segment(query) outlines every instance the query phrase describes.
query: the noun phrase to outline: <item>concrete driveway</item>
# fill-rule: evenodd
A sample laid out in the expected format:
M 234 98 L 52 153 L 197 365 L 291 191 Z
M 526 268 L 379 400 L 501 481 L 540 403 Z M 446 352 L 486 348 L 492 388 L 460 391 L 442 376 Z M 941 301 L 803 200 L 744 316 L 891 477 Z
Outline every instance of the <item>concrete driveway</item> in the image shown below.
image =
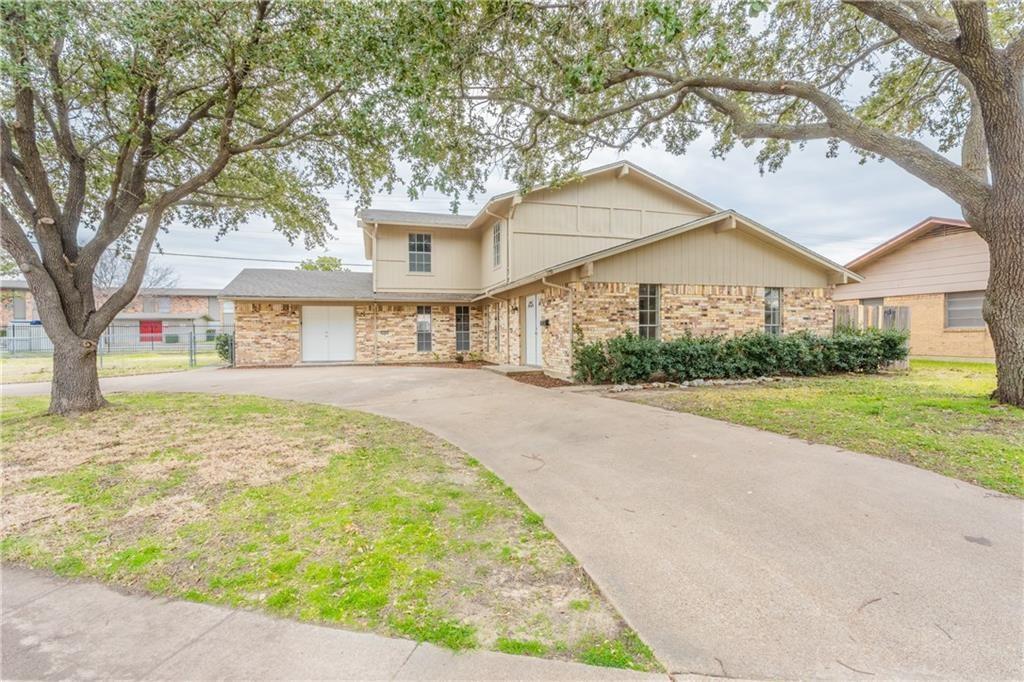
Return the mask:
M 547 523 L 671 672 L 762 678 L 921 677 L 1007 679 L 1024 677 L 1024 504 L 1019 500 L 905 465 L 702 418 L 586 394 L 536 388 L 481 371 L 411 367 L 324 367 L 275 370 L 217 370 L 105 380 L 105 391 L 146 390 L 249 393 L 357 408 L 413 422 L 457 444 L 502 477 Z M 7 395 L 47 391 L 46 385 L 4 386 Z

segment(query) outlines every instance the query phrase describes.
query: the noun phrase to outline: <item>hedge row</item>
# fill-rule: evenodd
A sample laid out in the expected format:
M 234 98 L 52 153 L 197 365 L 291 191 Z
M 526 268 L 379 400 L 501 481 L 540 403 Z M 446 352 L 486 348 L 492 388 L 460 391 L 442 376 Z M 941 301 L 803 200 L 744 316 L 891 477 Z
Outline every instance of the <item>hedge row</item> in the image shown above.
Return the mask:
M 907 355 L 907 333 L 894 330 L 848 330 L 827 337 L 804 332 L 785 335 L 774 335 L 758 332 L 728 338 L 721 336 L 685 336 L 669 341 L 642 338 L 631 333 L 603 342 L 584 343 L 578 336 L 574 348 L 573 372 L 577 381 L 588 383 L 640 383 L 648 381 L 685 381 L 700 379 L 743 378 L 780 375 L 807 376 L 841 372 L 875 372 L 888 363 L 905 359 Z

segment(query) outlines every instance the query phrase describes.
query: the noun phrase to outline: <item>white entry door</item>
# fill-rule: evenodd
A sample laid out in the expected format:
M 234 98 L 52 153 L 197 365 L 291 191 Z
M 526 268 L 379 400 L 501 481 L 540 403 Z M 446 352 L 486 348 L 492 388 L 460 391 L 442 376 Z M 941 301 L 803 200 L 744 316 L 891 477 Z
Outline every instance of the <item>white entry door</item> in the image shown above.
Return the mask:
M 302 306 L 302 360 L 308 362 L 350 361 L 355 360 L 355 331 L 354 308 L 350 306 Z
M 541 298 L 539 294 L 526 296 L 525 328 L 526 364 L 534 366 L 542 366 L 542 349 L 541 322 Z

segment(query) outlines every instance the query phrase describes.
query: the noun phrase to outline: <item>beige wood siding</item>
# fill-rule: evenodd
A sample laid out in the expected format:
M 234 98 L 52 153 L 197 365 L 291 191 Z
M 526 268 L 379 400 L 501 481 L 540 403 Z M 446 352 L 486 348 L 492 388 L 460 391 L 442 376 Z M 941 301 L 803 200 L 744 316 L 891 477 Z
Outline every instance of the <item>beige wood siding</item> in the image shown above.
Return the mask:
M 522 277 L 563 262 L 708 215 L 708 210 L 685 198 L 664 189 L 635 173 L 617 179 L 615 172 L 589 177 L 585 182 L 572 182 L 561 188 L 542 190 L 528 194 L 516 208 L 511 223 L 511 280 Z
M 857 273 L 864 277 L 864 281 L 836 287 L 835 300 L 841 300 L 934 293 L 981 290 L 986 289 L 989 273 L 989 256 L 987 244 L 974 231 L 942 236 L 934 236 L 916 240 L 858 269 Z
M 676 284 L 704 284 L 791 287 L 825 287 L 829 285 L 829 275 L 826 270 L 740 228 L 718 232 L 712 227 L 703 227 L 595 262 L 591 282 L 634 282 Z
M 377 291 L 413 291 L 428 290 L 442 292 L 474 292 L 480 290 L 480 236 L 478 231 L 396 227 L 380 226 L 377 236 L 374 264 Z M 408 237 L 410 233 L 432 234 L 432 264 L 430 273 L 410 273 L 408 265 Z
M 501 263 L 495 268 L 493 258 L 493 237 L 495 225 L 499 223 L 499 219 L 494 219 L 484 228 L 479 230 L 479 266 L 481 275 L 479 285 L 481 289 L 489 288 L 506 281 L 506 275 L 509 250 L 509 231 L 505 220 L 500 221 L 502 227 L 501 242 Z

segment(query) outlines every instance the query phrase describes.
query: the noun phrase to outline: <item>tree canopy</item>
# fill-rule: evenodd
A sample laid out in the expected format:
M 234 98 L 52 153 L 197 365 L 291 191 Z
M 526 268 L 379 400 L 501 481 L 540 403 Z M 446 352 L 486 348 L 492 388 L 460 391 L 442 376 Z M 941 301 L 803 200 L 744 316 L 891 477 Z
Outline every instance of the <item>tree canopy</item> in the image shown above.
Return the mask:
M 348 271 L 349 269 L 345 267 L 341 258 L 327 255 L 323 255 L 310 259 L 304 259 L 296 268 L 297 270 L 316 271 Z
M 401 179 L 413 195 L 427 186 L 452 194 L 480 187 L 480 164 L 468 163 L 461 121 L 415 95 L 422 87 L 409 54 L 431 49 L 434 37 L 416 32 L 398 5 L 383 0 L 324 2 L 310 0 L 226 2 L 203 0 L 131 0 L 127 2 L 0 0 L 2 55 L 0 59 L 0 97 L 5 105 L 0 130 L 3 178 L 2 243 L 23 272 L 35 296 L 44 327 L 57 349 L 55 368 L 86 365 L 100 333 L 137 292 L 145 274 L 149 252 L 160 232 L 184 223 L 222 233 L 241 228 L 254 216 L 266 216 L 287 239 L 321 247 L 334 224 L 322 190 L 339 186 L 362 204 L 374 189 L 390 190 Z M 93 273 L 102 255 L 111 248 L 134 254 L 125 282 L 98 306 L 93 290 Z M 67 382 L 57 370 L 53 390 Z M 101 401 L 96 383 L 92 403 Z

